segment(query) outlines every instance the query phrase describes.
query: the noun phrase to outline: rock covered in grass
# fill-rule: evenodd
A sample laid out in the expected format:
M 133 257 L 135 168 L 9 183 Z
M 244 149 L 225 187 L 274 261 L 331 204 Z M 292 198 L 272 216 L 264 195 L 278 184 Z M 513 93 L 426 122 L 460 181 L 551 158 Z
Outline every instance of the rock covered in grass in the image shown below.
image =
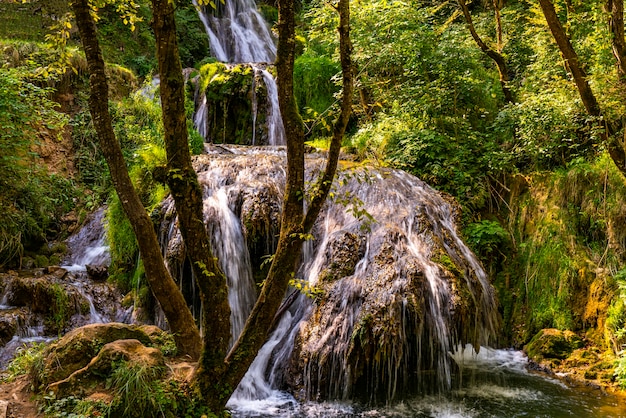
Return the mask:
M 44 387 L 67 378 L 74 372 L 87 366 L 106 344 L 119 340 L 133 339 L 143 344 L 151 344 L 150 338 L 140 327 L 118 323 L 108 323 L 106 324 L 92 324 L 72 330 L 55 343 L 46 348 L 44 352 L 44 366 L 39 375 L 39 380 L 35 386 Z
M 165 358 L 159 349 L 146 346 L 136 339 L 122 339 L 105 344 L 95 357 L 84 367 L 70 374 L 67 378 L 49 385 L 48 390 L 55 393 L 57 397 L 64 397 L 75 394 L 84 394 L 94 391 L 103 380 L 103 376 L 109 376 L 117 367 L 127 367 L 130 371 L 142 369 L 142 374 L 149 376 L 151 380 L 160 378 L 165 372 Z

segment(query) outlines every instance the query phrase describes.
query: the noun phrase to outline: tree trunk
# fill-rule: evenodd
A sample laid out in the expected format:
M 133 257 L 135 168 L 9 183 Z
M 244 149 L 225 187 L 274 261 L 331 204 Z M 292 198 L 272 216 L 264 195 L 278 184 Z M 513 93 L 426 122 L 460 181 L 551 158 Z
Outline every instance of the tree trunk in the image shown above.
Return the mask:
M 328 195 L 336 170 L 341 142 L 351 113 L 352 91 L 351 45 L 349 35 L 349 0 L 340 0 L 338 8 L 340 19 L 339 31 L 343 84 L 342 110 L 333 130 L 333 137 L 325 171 L 315 189 L 306 218 L 304 212 L 304 179 L 305 175 L 304 154 L 304 126 L 298 112 L 293 92 L 293 70 L 295 54 L 295 6 L 293 0 L 279 0 L 279 19 L 278 24 L 279 36 L 276 65 L 279 102 L 287 139 L 287 180 L 281 220 L 281 229 L 277 249 L 259 297 L 241 334 L 226 359 L 227 369 L 220 384 L 202 387 L 202 392 L 214 411 L 219 410 L 242 379 L 259 350 L 266 341 L 300 257 L 303 243 Z M 223 391 L 229 389 L 230 393 L 216 392 L 216 386 Z
M 596 98 L 587 80 L 587 76 L 571 43 L 557 15 L 553 5 L 549 0 L 539 0 L 539 2 L 547 22 L 549 28 L 573 77 L 579 92 L 583 104 L 589 115 L 597 117 L 601 116 L 600 108 Z
M 579 61 L 578 56 L 571 43 L 557 15 L 553 5 L 550 0 L 539 0 L 540 5 L 547 22 L 549 28 L 558 46 L 577 87 L 582 102 L 588 114 L 598 119 L 598 123 L 604 131 L 603 136 L 608 146 L 610 156 L 622 174 L 626 175 L 626 153 L 622 142 L 613 137 L 613 130 L 610 124 L 604 119 L 598 102 L 587 80 L 587 75 Z
M 199 333 L 191 313 L 182 295 L 166 269 L 151 220 L 144 208 L 131 182 L 119 143 L 114 133 L 108 106 L 108 86 L 105 73 L 105 66 L 100 49 L 94 21 L 91 15 L 88 0 L 73 0 L 72 5 L 88 64 L 91 92 L 89 100 L 90 109 L 101 148 L 108 165 L 113 184 L 136 236 L 147 279 L 152 291 L 162 308 L 173 333 L 180 353 L 189 355 L 193 358 L 199 358 L 201 344 Z
M 510 79 L 506 62 L 503 56 L 498 52 L 490 48 L 480 37 L 476 31 L 473 23 L 472 18 L 466 3 L 465 0 L 458 0 L 458 1 L 468 25 L 470 32 L 474 40 L 481 50 L 495 62 L 498 69 L 500 82 L 506 103 L 514 103 L 514 98 L 512 93 L 508 86 Z M 495 10 L 499 15 L 499 8 Z
M 311 201 L 305 218 L 303 227 L 305 231 L 310 231 L 322 208 L 330 190 L 336 171 L 343 137 L 352 112 L 353 88 L 353 70 L 351 58 L 352 48 L 350 37 L 350 17 L 349 0 L 339 0 L 337 8 L 340 20 L 338 28 L 340 44 L 340 58 L 342 70 L 343 86 L 341 109 L 338 119 L 335 123 L 333 129 L 333 135 L 329 149 L 328 157 L 326 167 L 324 173 L 318 182 L 316 189 L 312 191 Z
M 208 379 L 212 381 L 221 375 L 231 336 L 230 325 L 230 311 L 226 278 L 212 253 L 203 214 L 203 199 L 202 192 L 192 165 L 188 141 L 187 123 L 185 109 L 185 86 L 177 43 L 173 3 L 167 0 L 152 0 L 153 16 L 152 25 L 155 35 L 160 78 L 160 87 L 161 101 L 167 159 L 167 182 L 175 202 L 178 219 L 187 254 L 200 290 L 203 309 L 203 317 L 204 347 L 197 375 L 199 379 Z
M 501 11 L 504 6 L 504 0 L 493 0 L 493 4 L 495 12 L 496 32 L 497 43 L 496 50 L 498 53 L 502 53 L 503 47 L 503 36 L 501 15 Z
M 609 21 L 609 25 L 612 35 L 612 48 L 617 64 L 619 78 L 622 83 L 626 82 L 626 44 L 624 26 L 624 5 L 623 0 L 607 0 L 607 10 L 610 16 Z
M 305 174 L 304 157 L 304 126 L 298 112 L 293 91 L 293 70 L 295 55 L 295 7 L 294 0 L 278 0 L 279 17 L 277 25 L 279 33 L 276 64 L 278 96 L 287 144 L 287 175 L 281 220 L 281 227 L 278 244 L 267 276 L 258 299 L 247 321 L 240 337 L 227 357 L 229 368 L 225 376 L 224 383 L 234 388 L 240 382 L 259 349 L 266 340 L 275 316 L 283 299 L 301 254 L 304 232 L 301 225 L 304 218 L 304 178 Z

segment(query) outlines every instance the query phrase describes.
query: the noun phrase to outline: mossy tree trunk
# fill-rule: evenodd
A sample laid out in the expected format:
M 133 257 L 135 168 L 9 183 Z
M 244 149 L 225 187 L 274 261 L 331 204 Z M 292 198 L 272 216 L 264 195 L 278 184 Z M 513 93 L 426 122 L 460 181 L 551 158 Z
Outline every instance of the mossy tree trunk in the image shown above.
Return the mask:
M 241 334 L 225 360 L 226 369 L 218 384 L 207 376 L 197 377 L 201 392 L 215 412 L 221 409 L 243 377 L 268 336 L 301 254 L 302 246 L 328 195 L 336 171 L 341 143 L 352 110 L 353 76 L 349 30 L 349 0 L 339 0 L 337 8 L 340 18 L 339 28 L 342 71 L 344 88 L 340 115 L 334 126 L 331 144 L 325 170 L 311 192 L 308 212 L 304 210 L 305 187 L 304 126 L 298 111 L 293 91 L 293 71 L 295 56 L 295 0 L 279 0 L 278 43 L 276 65 L 279 102 L 287 141 L 287 177 L 281 221 L 281 229 L 276 252 L 260 294 Z
M 573 78 L 576 85 L 582 102 L 588 114 L 597 119 L 600 126 L 611 157 L 619 170 L 626 176 L 626 151 L 624 147 L 624 142 L 614 134 L 615 130 L 607 120 L 605 119 L 598 101 L 587 79 L 587 75 L 571 42 L 563 26 L 559 20 L 553 4 L 550 0 L 539 0 L 540 5 L 549 28 L 565 61 L 567 67 Z
M 626 43 L 624 25 L 624 4 L 623 0 L 608 0 L 606 8 L 609 14 L 609 25 L 612 35 L 612 47 L 613 53 L 616 59 L 619 77 L 622 83 L 626 82 Z
M 174 9 L 173 3 L 168 0 L 152 0 L 153 17 L 152 26 L 155 34 L 160 80 L 161 101 L 167 159 L 167 182 L 175 203 L 181 232 L 185 246 L 201 295 L 203 310 L 204 347 L 200 364 L 199 375 L 203 375 L 205 371 L 210 371 L 209 375 L 219 374 L 224 365 L 223 361 L 226 355 L 231 336 L 230 327 L 230 311 L 226 278 L 212 252 L 203 214 L 203 198 L 197 175 L 192 166 L 191 157 L 188 141 L 187 121 L 185 110 L 185 82 L 183 77 L 177 42 Z
M 192 315 L 182 295 L 165 266 L 152 222 L 141 202 L 130 179 L 120 145 L 113 130 L 111 118 L 108 107 L 108 86 L 105 73 L 105 66 L 97 37 L 96 27 L 88 0 L 75 0 L 71 2 L 88 64 L 88 70 L 90 74 L 90 90 L 89 106 L 99 141 L 99 145 L 108 165 L 113 184 L 136 236 L 147 279 L 154 296 L 159 302 L 175 337 L 180 354 L 187 354 L 196 359 L 200 355 L 201 341 L 200 336 Z

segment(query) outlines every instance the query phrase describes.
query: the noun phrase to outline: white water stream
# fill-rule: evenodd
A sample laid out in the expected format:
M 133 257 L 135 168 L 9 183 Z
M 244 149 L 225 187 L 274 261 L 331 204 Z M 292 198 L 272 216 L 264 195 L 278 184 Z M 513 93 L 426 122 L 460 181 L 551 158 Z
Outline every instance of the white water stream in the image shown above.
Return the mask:
M 267 90 L 267 115 L 268 145 L 285 145 L 284 131 L 278 103 L 277 85 L 274 78 L 265 67 L 275 61 L 276 51 L 275 41 L 267 23 L 257 10 L 254 0 L 231 0 L 224 2 L 216 2 L 217 10 L 212 10 L 198 6 L 197 0 L 193 0 L 194 5 L 198 8 L 199 16 L 205 27 L 209 41 L 212 55 L 220 62 L 232 64 L 251 64 L 256 75 L 260 75 Z M 198 132 L 207 139 L 206 117 L 207 113 L 207 100 L 202 92 L 201 96 L 194 118 L 194 123 Z M 252 114 L 253 133 L 252 144 L 256 145 L 255 133 L 256 129 L 257 111 L 256 95 L 253 94 Z

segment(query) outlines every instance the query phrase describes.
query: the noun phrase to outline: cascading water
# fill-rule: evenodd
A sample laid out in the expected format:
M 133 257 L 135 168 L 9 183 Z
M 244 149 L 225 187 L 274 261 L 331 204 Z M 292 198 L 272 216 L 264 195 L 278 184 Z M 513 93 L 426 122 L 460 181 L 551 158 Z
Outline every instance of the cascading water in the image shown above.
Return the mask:
M 208 36 L 212 55 L 221 62 L 231 64 L 251 63 L 256 75 L 260 75 L 267 89 L 267 115 L 268 145 L 285 145 L 284 131 L 278 104 L 277 88 L 274 78 L 264 67 L 275 60 L 276 52 L 275 42 L 268 25 L 257 10 L 254 0 L 236 0 L 216 3 L 217 8 L 208 12 L 206 8 L 198 6 L 197 1 L 193 0 L 194 5 L 198 8 L 200 18 L 204 25 Z M 198 132 L 207 139 L 206 119 L 207 111 L 207 102 L 204 92 L 200 92 L 200 97 L 197 101 L 197 108 L 194 117 L 194 123 Z M 257 104 L 253 103 L 252 123 L 254 132 L 257 118 L 256 112 Z M 250 143 L 255 144 L 255 133 Z M 255 94 L 250 99 L 256 100 Z
M 62 267 L 71 272 L 85 272 L 87 265 L 109 266 L 110 262 L 109 248 L 106 242 L 106 236 L 103 225 L 105 212 L 105 208 L 100 208 L 94 212 L 87 223 L 77 233 L 73 235 L 67 240 L 68 256 L 64 261 Z
M 295 294 L 267 344 L 263 348 L 228 404 L 236 410 L 250 401 L 270 398 L 293 402 L 282 390 L 297 392 L 306 399 L 338 399 L 361 398 L 367 392 L 366 402 L 394 399 L 414 389 L 422 390 L 428 387 L 450 388 L 454 366 L 448 354 L 459 342 L 486 343 L 494 332 L 496 314 L 493 291 L 477 261 L 457 236 L 451 208 L 438 193 L 414 177 L 399 171 L 387 169 L 356 169 L 342 171 L 333 194 L 337 202 L 328 204 L 313 230 L 314 240 L 307 244 L 296 278 L 306 283 L 306 287 L 320 290 L 315 303 L 302 295 Z M 231 293 L 238 293 L 239 303 L 231 299 L 232 314 L 245 318 L 255 297 L 251 271 L 258 271 L 261 259 L 274 251 L 285 177 L 284 154 L 277 151 L 265 152 L 261 149 L 221 146 L 222 155 L 202 155 L 196 161 L 196 169 L 205 194 L 205 213 L 209 230 L 213 232 L 213 243 L 227 273 Z M 167 247 L 167 261 L 186 259 L 174 239 Z M 307 158 L 309 181 L 322 168 L 323 159 Z M 172 237 L 178 235 L 174 217 L 170 214 L 162 228 Z M 190 281 L 189 269 L 175 268 L 176 272 L 187 272 L 187 277 L 176 276 L 181 283 Z M 234 232 L 227 239 L 224 229 Z
M 266 22 L 257 10 L 254 0 L 240 0 L 220 2 L 216 2 L 216 9 L 209 14 L 205 13 L 206 9 L 199 7 L 197 1 L 193 0 L 194 5 L 202 10 L 200 16 L 209 37 L 210 46 L 213 56 L 221 62 L 230 63 L 270 63 L 274 61 L 276 54 L 276 49 L 273 37 Z

